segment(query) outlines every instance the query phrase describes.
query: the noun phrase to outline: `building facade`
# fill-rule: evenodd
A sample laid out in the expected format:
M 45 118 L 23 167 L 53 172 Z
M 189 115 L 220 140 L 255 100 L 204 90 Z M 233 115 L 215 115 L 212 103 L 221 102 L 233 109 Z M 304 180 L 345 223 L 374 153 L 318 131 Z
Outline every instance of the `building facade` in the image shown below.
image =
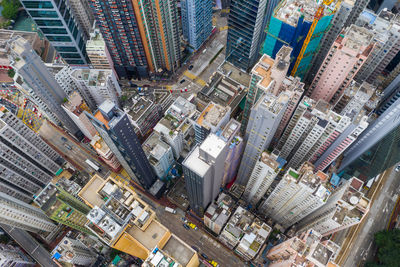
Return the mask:
M 86 52 L 92 66 L 96 69 L 110 69 L 113 64 L 113 62 L 108 52 L 106 44 L 99 29 L 97 29 L 97 28 L 90 32 L 90 39 L 87 41 L 86 46 Z
M 173 72 L 179 67 L 181 58 L 180 35 L 180 25 L 177 12 L 177 3 L 173 0 L 153 2 L 149 0 L 128 2 L 124 0 L 119 0 L 116 2 L 92 2 L 92 9 L 99 27 L 107 46 L 108 51 L 113 61 L 113 66 L 119 77 L 148 77 L 150 73 L 152 75 L 162 74 L 164 71 Z
M 318 45 L 322 39 L 334 15 L 337 1 L 333 1 L 330 6 L 320 5 L 319 3 L 311 1 L 286 0 L 279 3 L 278 7 L 274 11 L 267 29 L 267 35 L 263 47 L 263 53 L 264 53 L 274 58 L 281 47 L 286 44 L 293 48 L 291 55 L 292 61 L 289 70 L 294 77 L 298 76 L 302 79 L 309 69 L 312 58 L 318 50 Z M 319 18 L 313 26 L 314 19 L 317 15 Z M 298 8 L 293 8 L 294 5 Z
M 244 135 L 247 126 L 251 111 L 251 109 L 263 94 L 267 92 L 271 93 L 276 96 L 280 93 L 281 85 L 286 76 L 290 63 L 290 54 L 292 50 L 290 47 L 284 46 L 278 52 L 275 60 L 265 54 L 262 57 L 254 67 L 251 72 L 251 78 L 244 108 L 242 119 L 241 131 Z
M 224 166 L 227 150 L 227 143 L 214 134 L 210 134 L 200 146 L 196 146 L 185 159 L 182 164 L 186 187 L 188 193 L 191 209 L 197 214 L 202 217 L 204 214 L 205 209 L 217 196 L 220 191 L 220 189 L 224 172 Z
M 68 102 L 64 103 L 62 107 L 69 116 L 74 122 L 81 132 L 90 140 L 92 140 L 94 136 L 97 132 L 84 112 L 84 111 L 91 112 L 87 105 L 78 92 L 74 91 L 68 98 Z
M 267 149 L 273 138 L 287 106 L 287 103 L 289 99 L 288 95 L 284 93 L 279 94 L 279 96 L 274 96 L 273 94 L 267 93 L 259 99 L 252 109 L 246 131 L 245 140 L 247 142 L 242 159 L 238 173 L 238 176 L 236 182 L 241 185 L 246 185 L 253 169 L 261 154 L 266 149 Z
M 38 0 L 34 1 L 21 1 L 24 8 L 36 24 L 38 28 L 66 62 L 71 65 L 84 65 L 88 64 L 85 48 L 86 38 L 77 15 L 71 5 L 71 1 L 64 0 L 62 1 L 58 1 L 50 0 L 45 2 Z
M 368 127 L 349 148 L 345 151 L 343 160 L 339 170 L 341 175 L 346 178 L 350 178 L 354 176 L 364 181 L 368 180 L 383 172 L 385 170 L 400 162 L 400 155 L 397 148 L 399 146 L 400 138 L 399 132 L 400 126 L 400 101 L 398 98 L 394 103 L 373 122 Z
M 1 201 L 0 210 L 0 223 L 15 227 L 31 232 L 38 233 L 47 232 L 51 232 L 56 229 L 57 226 L 44 214 L 42 210 L 33 206 L 27 204 L 19 200 L 1 192 L 0 193 L 0 203 Z
M 265 194 L 274 180 L 278 174 L 279 170 L 279 164 L 271 155 L 266 152 L 263 152 L 260 157 L 255 166 L 251 174 L 243 195 L 243 199 L 248 203 L 255 206 Z
M 212 8 L 213 0 L 183 0 L 181 2 L 182 28 L 183 36 L 193 50 L 198 50 L 207 39 L 211 35 L 213 26 L 212 25 Z
M 150 188 L 153 183 L 155 182 L 156 178 L 138 139 L 133 126 L 128 117 L 128 115 L 116 107 L 114 103 L 110 101 L 106 101 L 100 105 L 98 111 L 93 115 L 87 113 L 87 115 L 98 132 L 104 141 L 116 157 L 129 176 L 129 178 L 138 183 L 146 189 Z
M 26 267 L 35 266 L 36 264 L 34 260 L 27 255 L 19 248 L 15 246 L 10 245 L 0 244 L 0 266 L 5 266 L 3 267 L 9 266 Z
M 119 96 L 121 96 L 122 92 L 117 80 L 116 76 L 112 70 L 84 69 L 74 69 L 71 74 L 72 79 L 75 81 L 78 90 L 87 104 L 90 109 L 94 110 L 105 101 L 109 100 L 119 106 Z
M 361 82 L 365 81 L 372 84 L 378 84 L 377 78 L 392 60 L 400 50 L 400 16 L 394 14 L 387 10 L 383 10 L 377 15 L 376 15 L 368 11 L 364 11 L 356 22 L 356 25 L 364 27 L 374 33 L 374 38 L 375 46 L 370 55 L 366 61 L 357 73 L 354 78 L 356 81 Z
M 232 0 L 230 6 L 230 12 L 228 20 L 228 33 L 226 49 L 226 60 L 239 68 L 246 71 L 250 70 L 257 61 L 259 57 L 260 48 L 265 35 L 264 30 L 270 18 L 267 12 L 274 8 L 277 5 L 278 1 L 256 0 L 245 1 L 237 0 Z
M 121 169 L 121 165 L 118 160 L 117 158 L 111 150 L 98 133 L 97 134 L 93 136 L 93 138 L 90 143 L 95 150 L 101 158 L 111 169 L 113 171 L 117 173 Z
M 59 223 L 91 235 L 91 231 L 86 228 L 85 225 L 88 221 L 86 217 L 90 210 L 90 207 L 85 204 L 81 201 L 58 186 L 53 184 L 54 183 L 49 183 L 37 196 L 34 201 L 43 211 L 49 218 Z
M 324 205 L 330 194 L 329 187 L 328 189 L 325 185 L 328 179 L 327 175 L 321 172 L 313 173 L 315 167 L 307 161 L 296 171 L 290 167 L 282 179 L 265 201 L 259 208 L 260 211 L 268 217 L 274 220 L 284 228 L 287 228 L 299 221 L 318 208 Z
M 324 205 L 301 220 L 296 226 L 298 233 L 304 232 L 307 229 L 312 229 L 324 236 L 329 235 L 341 230 L 348 228 L 361 222 L 368 212 L 370 202 L 361 191 L 362 189 L 363 182 L 354 177 L 349 180 L 346 180 L 332 194 Z
M 65 236 L 57 245 L 54 249 L 51 254 L 52 254 L 53 258 L 60 262 L 73 264 L 85 266 L 90 266 L 95 263 L 97 259 L 97 255 L 93 252 L 85 245 L 79 240 L 70 238 Z
M 334 105 L 339 99 L 357 72 L 365 62 L 373 49 L 374 44 L 372 41 L 374 34 L 367 29 L 352 25 L 341 33 L 331 47 L 329 51 L 307 92 L 307 96 L 309 96 L 316 101 L 321 99 Z M 343 62 L 339 66 L 337 62 Z
M 74 135 L 79 129 L 62 108 L 61 105 L 67 96 L 64 91 L 46 67 L 41 59 L 32 49 L 28 41 L 20 37 L 16 37 L 15 39 L 10 40 L 9 46 L 10 56 L 12 60 L 12 66 L 16 73 L 14 78 L 19 85 L 18 81 L 22 80 L 22 86 L 29 92 L 30 96 L 34 101 L 47 116 L 50 120 L 56 124 L 62 124 Z M 22 77 L 22 79 L 18 79 L 18 77 Z
M 29 203 L 35 195 L 41 191 L 52 178 L 55 173 L 60 169 L 60 164 L 62 160 L 59 154 L 50 147 L 32 130 L 9 111 L 2 107 L 0 113 L 0 136 L 1 164 L 2 172 L 0 176 L 0 191 L 20 200 Z

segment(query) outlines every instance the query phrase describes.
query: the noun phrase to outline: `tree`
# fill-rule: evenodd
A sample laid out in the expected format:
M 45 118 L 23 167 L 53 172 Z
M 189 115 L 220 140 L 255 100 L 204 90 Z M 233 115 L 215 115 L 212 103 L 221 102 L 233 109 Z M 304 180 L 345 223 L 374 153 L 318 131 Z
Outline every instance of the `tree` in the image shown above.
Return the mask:
M 367 263 L 366 267 L 373 267 L 396 266 L 400 266 L 400 229 L 396 229 L 392 230 L 385 230 L 375 233 L 375 242 L 378 248 L 377 256 L 378 262 L 371 262 Z
M 2 0 L 1 5 L 3 8 L 2 12 L 2 16 L 7 19 L 13 20 L 16 19 L 18 11 L 21 5 L 19 1 L 17 0 Z
M 7 72 L 9 77 L 12 78 L 15 76 L 15 72 L 14 69 L 10 68 Z

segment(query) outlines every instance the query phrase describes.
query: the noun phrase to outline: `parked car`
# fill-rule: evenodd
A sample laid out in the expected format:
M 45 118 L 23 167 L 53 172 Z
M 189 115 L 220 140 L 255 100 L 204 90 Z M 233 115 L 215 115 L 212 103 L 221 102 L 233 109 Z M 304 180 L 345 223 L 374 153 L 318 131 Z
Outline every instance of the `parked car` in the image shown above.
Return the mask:
M 183 83 L 187 80 L 184 79 L 183 78 L 180 82 L 181 85 Z
M 198 248 L 195 246 L 190 246 L 197 252 L 199 252 L 199 248 Z
M 67 142 L 67 138 L 63 137 L 61 137 L 61 140 L 65 142 Z
M 190 228 L 187 224 L 183 223 L 183 227 L 188 230 L 190 230 Z
M 205 254 L 203 253 L 199 254 L 205 259 L 207 260 L 208 258 L 209 257 Z
M 395 169 L 396 172 L 399 172 L 400 170 L 400 165 L 398 165 Z
M 194 69 L 193 68 L 193 65 L 191 65 L 187 68 L 190 70 Z

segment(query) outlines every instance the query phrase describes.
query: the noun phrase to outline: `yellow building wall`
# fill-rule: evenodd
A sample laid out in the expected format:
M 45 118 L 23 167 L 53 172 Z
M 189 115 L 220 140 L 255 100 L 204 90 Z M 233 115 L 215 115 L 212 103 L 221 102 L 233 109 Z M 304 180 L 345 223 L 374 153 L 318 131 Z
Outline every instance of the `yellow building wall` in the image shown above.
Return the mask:
M 150 253 L 150 251 L 142 245 L 130 235 L 124 232 L 120 237 L 112 246 L 112 247 L 116 249 L 124 252 L 128 254 L 139 258 L 143 260 L 147 259 Z
M 197 253 L 196 252 L 186 266 L 187 267 L 198 267 L 200 265 L 199 258 Z

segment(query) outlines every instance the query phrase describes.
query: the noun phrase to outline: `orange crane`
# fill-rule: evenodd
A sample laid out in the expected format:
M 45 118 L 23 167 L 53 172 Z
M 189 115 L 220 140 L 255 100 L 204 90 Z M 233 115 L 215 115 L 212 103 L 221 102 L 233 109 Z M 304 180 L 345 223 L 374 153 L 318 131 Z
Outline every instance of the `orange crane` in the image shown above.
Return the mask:
M 314 19 L 309 31 L 304 41 L 301 49 L 294 66 L 291 72 L 291 76 L 295 75 L 297 71 L 297 69 L 304 55 L 304 53 L 310 41 L 314 31 L 318 23 L 318 22 L 323 15 L 325 7 L 325 6 L 329 6 L 334 0 L 324 0 L 323 2 L 318 8 L 314 16 Z M 335 12 L 337 8 L 341 1 L 339 0 L 338 1 L 338 2 L 333 13 Z

